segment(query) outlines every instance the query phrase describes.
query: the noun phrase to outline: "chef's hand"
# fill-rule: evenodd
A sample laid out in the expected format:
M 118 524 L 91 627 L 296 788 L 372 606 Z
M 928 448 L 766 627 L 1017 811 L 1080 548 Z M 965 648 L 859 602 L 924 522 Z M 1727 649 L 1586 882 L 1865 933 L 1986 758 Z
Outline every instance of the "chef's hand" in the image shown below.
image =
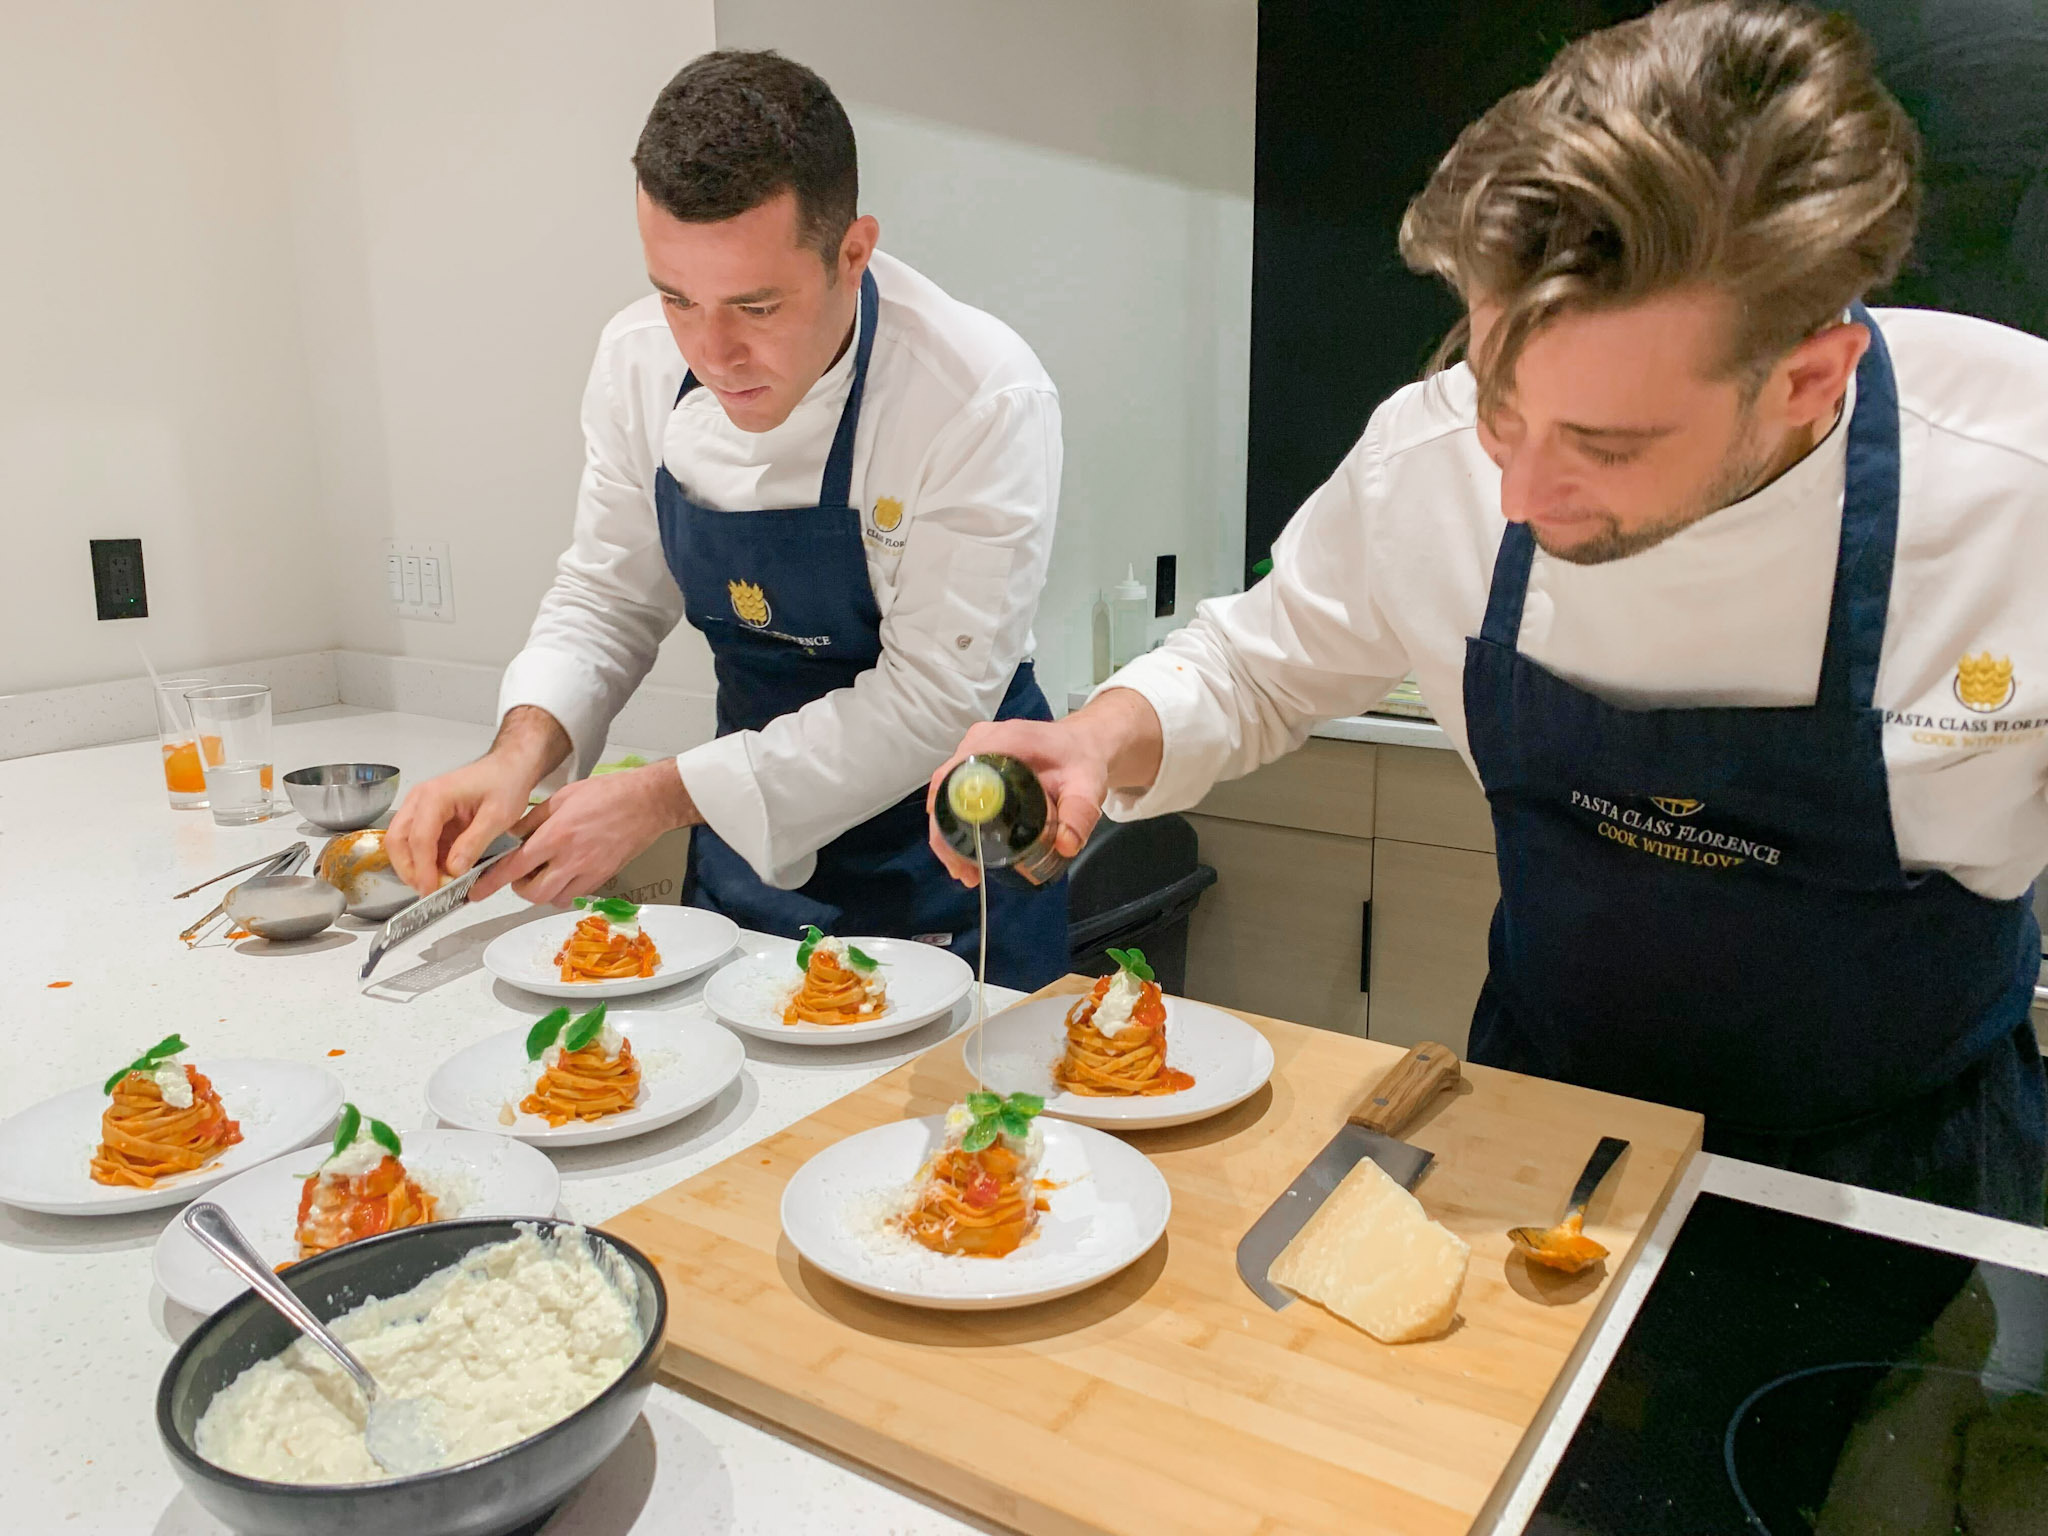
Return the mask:
M 531 793 L 540 780 L 568 755 L 572 743 L 552 714 L 533 706 L 519 706 L 508 712 L 490 750 L 480 759 L 413 788 L 402 801 L 383 840 L 396 874 L 423 895 L 470 868 L 492 841 L 512 827 L 527 810 Z
M 1157 777 L 1164 742 L 1160 722 L 1149 701 L 1132 689 L 1112 688 L 1097 695 L 1088 705 L 1057 722 L 1005 721 L 979 723 L 971 727 L 954 754 L 932 777 L 927 792 L 928 844 L 954 878 L 971 888 L 979 881 L 976 865 L 957 854 L 944 840 L 931 813 L 946 776 L 965 757 L 986 752 L 1013 756 L 1035 772 L 1052 806 L 1057 828 L 1053 847 L 1066 858 L 1076 855 L 1095 827 L 1109 789 L 1147 789 Z
M 596 890 L 665 831 L 702 822 L 673 759 L 571 783 L 528 811 L 510 830 L 524 839 L 523 847 L 504 856 L 480 877 L 470 899 L 480 901 L 508 884 L 523 898 L 535 904 L 557 903 Z

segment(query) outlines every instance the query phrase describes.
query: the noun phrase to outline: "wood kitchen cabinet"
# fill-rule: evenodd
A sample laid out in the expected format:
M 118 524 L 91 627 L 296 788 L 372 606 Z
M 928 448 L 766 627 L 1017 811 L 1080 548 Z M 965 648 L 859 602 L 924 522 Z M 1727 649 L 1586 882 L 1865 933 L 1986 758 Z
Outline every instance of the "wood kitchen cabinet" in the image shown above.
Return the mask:
M 1367 994 L 1360 988 L 1365 904 L 1374 893 L 1372 841 L 1194 813 L 1202 860 L 1216 869 L 1219 881 L 1202 896 L 1191 921 L 1187 974 L 1188 994 L 1203 1000 L 1362 1036 L 1368 1035 Z
M 1486 932 L 1497 891 L 1490 820 L 1483 795 L 1455 752 L 1311 738 L 1302 749 L 1241 779 L 1217 786 L 1191 814 L 1203 856 L 1220 877 L 1195 910 L 1190 936 L 1188 992 L 1204 1000 L 1398 1044 L 1433 1037 L 1462 1050 L 1486 965 Z
M 1499 889 L 1493 854 L 1379 838 L 1374 845 L 1374 892 L 1371 965 L 1372 1037 L 1405 1046 L 1424 1040 L 1438 1040 L 1464 1055 L 1471 1016 L 1487 971 L 1487 934 Z

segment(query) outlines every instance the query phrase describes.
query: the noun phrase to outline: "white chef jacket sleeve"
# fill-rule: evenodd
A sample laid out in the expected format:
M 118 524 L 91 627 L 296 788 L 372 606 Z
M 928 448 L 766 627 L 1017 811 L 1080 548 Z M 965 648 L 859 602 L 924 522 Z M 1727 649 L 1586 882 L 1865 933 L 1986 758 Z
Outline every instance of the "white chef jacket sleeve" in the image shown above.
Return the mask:
M 1025 651 L 1048 566 L 1063 458 L 1057 397 L 1048 386 L 1007 388 L 969 406 L 938 434 L 925 458 L 892 599 L 880 622 L 880 660 L 854 681 L 770 722 L 763 730 L 732 733 L 680 755 L 679 767 L 692 799 L 708 824 L 770 884 L 791 889 L 810 877 L 818 848 L 922 786 L 974 722 L 992 718 Z
M 1374 543 L 1383 478 L 1378 435 L 1371 425 L 1335 473 L 1296 513 L 1272 547 L 1273 571 L 1245 593 L 1201 603 L 1194 620 L 1096 689 L 1130 688 L 1148 699 L 1162 723 L 1163 753 L 1158 775 L 1148 792 L 1111 794 L 1105 809 L 1114 820 L 1133 820 L 1191 807 L 1218 781 L 1238 777 L 1299 747 L 1318 721 L 1362 712 L 1384 697 L 1409 670 L 1410 660 L 1376 600 Z
M 646 416 L 646 398 L 659 397 L 660 390 L 628 390 L 615 375 L 613 348 L 601 342 L 584 395 L 581 416 L 586 448 L 570 545 L 558 562 L 555 580 L 543 598 L 526 645 L 506 669 L 499 694 L 499 718 L 518 704 L 539 706 L 560 722 L 572 740 L 573 776 L 586 775 L 599 759 L 609 726 L 654 663 L 660 644 L 682 618 L 682 598 L 666 566 L 653 507 L 656 440 Z

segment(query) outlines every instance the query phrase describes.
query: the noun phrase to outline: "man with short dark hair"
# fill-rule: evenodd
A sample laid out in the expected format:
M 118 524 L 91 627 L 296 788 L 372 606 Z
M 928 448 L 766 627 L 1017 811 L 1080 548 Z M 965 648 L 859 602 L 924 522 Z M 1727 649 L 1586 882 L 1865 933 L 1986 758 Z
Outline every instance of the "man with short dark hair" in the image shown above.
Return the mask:
M 423 892 L 465 869 L 507 828 L 526 842 L 478 881 L 479 898 L 506 884 L 538 903 L 593 890 L 667 829 L 693 826 L 685 899 L 760 930 L 919 937 L 971 955 L 978 928 L 973 897 L 951 882 L 924 843 L 921 785 L 972 721 L 1051 718 L 1027 654 L 1052 538 L 1062 456 L 1056 391 L 1027 344 L 878 249 L 877 220 L 859 214 L 856 141 L 840 102 L 815 73 L 772 52 L 723 52 L 697 58 L 660 93 L 635 151 L 639 229 L 654 293 L 605 327 L 583 405 L 587 453 L 571 548 L 501 689 L 499 735 L 484 758 L 414 789 L 394 817 L 388 842 L 398 872 Z M 587 775 L 616 716 L 680 618 L 705 634 L 717 669 L 717 738 L 672 760 L 570 783 L 529 812 L 530 792 L 564 760 Z M 1067 969 L 1064 885 L 990 895 L 990 979 L 1035 987 Z
M 1402 254 L 1460 293 L 1467 361 L 1395 394 L 1274 546 L 1272 575 L 1241 597 L 1219 601 L 1059 724 L 977 725 L 960 750 L 1009 752 L 1038 767 L 1073 852 L 1105 800 L 1119 817 L 1169 812 L 1298 745 L 1317 720 L 1367 710 L 1410 670 L 1491 800 L 1502 892 L 1468 1050 L 1478 1062 L 1702 1110 L 1709 1150 L 2038 1224 L 2048 1168 L 2048 1093 L 2028 1011 L 2042 950 L 2027 894 L 2048 839 L 2048 341 L 1954 314 L 1862 308 L 1907 253 L 1917 201 L 1915 135 L 1850 22 L 1772 0 L 1683 0 L 1578 42 L 1464 132 L 1406 215 Z

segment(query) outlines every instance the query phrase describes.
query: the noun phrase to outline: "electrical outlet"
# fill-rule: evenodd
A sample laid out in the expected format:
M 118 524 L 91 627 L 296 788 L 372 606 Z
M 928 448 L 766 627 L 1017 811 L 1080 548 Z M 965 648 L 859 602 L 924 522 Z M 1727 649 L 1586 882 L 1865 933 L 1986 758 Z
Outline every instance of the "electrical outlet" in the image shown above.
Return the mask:
M 443 542 L 386 540 L 381 545 L 386 595 L 400 617 L 417 620 L 451 622 L 455 619 L 451 564 L 447 545 Z
M 1156 557 L 1154 594 L 1155 598 L 1154 618 L 1173 616 L 1175 612 L 1177 593 L 1177 555 L 1163 554 Z
M 94 539 L 89 541 L 98 620 L 105 620 L 148 617 L 148 611 L 141 541 L 137 539 Z

